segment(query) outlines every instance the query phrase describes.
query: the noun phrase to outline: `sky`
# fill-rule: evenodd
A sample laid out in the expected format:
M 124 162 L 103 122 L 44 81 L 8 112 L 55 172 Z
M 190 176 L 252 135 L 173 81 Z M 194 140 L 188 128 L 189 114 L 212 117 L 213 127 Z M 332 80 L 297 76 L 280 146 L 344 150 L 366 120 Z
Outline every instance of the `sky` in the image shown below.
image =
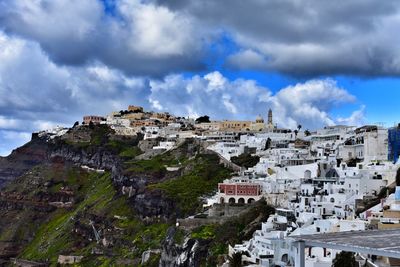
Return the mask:
M 388 127 L 398 122 L 397 109 L 400 96 L 400 3 L 396 0 L 357 0 L 339 1 L 299 0 L 169 0 L 0 0 L 0 155 L 6 156 L 15 148 L 29 141 L 32 132 L 50 128 L 57 125 L 70 126 L 84 115 L 106 115 L 112 111 L 125 109 L 130 104 L 143 106 L 148 110 L 170 112 L 177 115 L 195 117 L 208 114 L 212 119 L 254 119 L 258 115 L 266 117 L 267 109 L 272 108 L 277 126 L 295 129 L 298 124 L 309 130 L 334 124 L 358 125 L 380 123 Z

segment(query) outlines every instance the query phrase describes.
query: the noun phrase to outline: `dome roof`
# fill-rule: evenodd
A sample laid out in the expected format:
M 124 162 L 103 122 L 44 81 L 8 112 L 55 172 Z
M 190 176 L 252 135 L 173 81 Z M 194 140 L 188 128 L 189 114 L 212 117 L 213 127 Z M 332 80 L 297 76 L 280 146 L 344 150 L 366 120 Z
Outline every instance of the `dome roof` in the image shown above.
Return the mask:
M 256 118 L 256 122 L 258 122 L 263 123 L 264 121 L 264 120 L 259 114 Z

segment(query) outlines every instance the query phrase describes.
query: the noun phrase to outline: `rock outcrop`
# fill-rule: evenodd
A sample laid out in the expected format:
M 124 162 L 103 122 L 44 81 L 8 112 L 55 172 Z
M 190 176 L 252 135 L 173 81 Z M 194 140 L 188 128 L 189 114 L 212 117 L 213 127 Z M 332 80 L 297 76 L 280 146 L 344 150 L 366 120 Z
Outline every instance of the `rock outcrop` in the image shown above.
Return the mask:
M 30 142 L 21 147 L 16 149 L 7 157 L 0 157 L 0 188 L 7 182 L 12 180 L 20 176 L 24 173 L 29 170 L 33 167 L 46 161 L 48 156 L 48 145 L 45 139 L 37 138 L 33 138 Z
M 159 266 L 162 267 L 196 267 L 200 266 L 200 262 L 206 258 L 208 253 L 208 246 L 209 242 L 205 240 L 197 239 L 192 239 L 187 236 L 182 244 L 177 244 L 175 240 L 176 231 L 176 227 L 169 227 L 166 238 L 162 245 L 161 256 Z
M 0 247 L 0 257 L 18 256 L 35 239 L 34 245 L 46 251 L 47 242 L 57 243 L 59 234 L 67 234 L 71 251 L 79 251 L 97 242 L 90 255 L 105 255 L 110 258 L 114 257 L 113 244 L 123 249 L 123 253 L 143 253 L 142 248 L 151 251 L 146 259 L 157 253 L 152 249 L 160 249 L 160 266 L 199 266 L 201 259 L 207 257 L 209 240 L 186 238 L 182 244 L 175 241 L 176 228 L 172 227 L 168 230 L 167 236 L 164 241 L 166 227 L 176 224 L 174 219 L 185 214 L 193 214 L 193 209 L 182 213 L 175 198 L 156 186 L 171 181 L 176 181 L 185 176 L 192 175 L 192 179 L 210 179 L 215 176 L 214 168 L 223 168 L 229 176 L 229 171 L 219 165 L 218 158 L 206 151 L 199 140 L 188 140 L 182 143 L 175 149 L 158 156 L 154 161 L 140 160 L 133 152 L 138 148 L 139 140 L 120 140 L 108 129 L 100 128 L 71 130 L 66 137 L 52 139 L 45 136 L 35 136 L 31 141 L 5 158 L 0 158 L 0 188 L 3 181 L 4 186 L 0 194 L 0 229 L 8 229 L 0 232 L 0 242 L 7 241 L 7 249 Z M 46 228 L 53 231 L 53 240 L 35 238 L 37 231 L 49 221 L 59 226 Z M 201 177 L 196 174 L 197 166 L 206 166 L 210 177 Z M 96 242 L 93 232 L 95 228 L 102 233 L 102 240 Z M 56 219 L 59 213 L 64 214 L 65 225 Z M 108 183 L 95 189 L 100 179 Z M 177 170 L 167 171 L 167 166 L 176 166 Z M 155 247 L 151 238 L 156 239 L 160 247 Z M 130 239 L 132 232 L 137 236 L 133 243 Z M 87 172 L 88 168 L 104 172 Z M 139 229 L 148 229 L 143 233 L 135 233 Z M 118 210 L 121 203 L 125 204 L 124 209 Z M 102 202 L 97 201 L 106 195 Z M 44 237 L 47 233 L 39 231 Z M 46 262 L 50 261 L 41 255 Z M 115 206 L 108 208 L 110 203 Z M 75 174 L 69 175 L 72 170 Z M 146 247 L 149 243 L 152 247 Z

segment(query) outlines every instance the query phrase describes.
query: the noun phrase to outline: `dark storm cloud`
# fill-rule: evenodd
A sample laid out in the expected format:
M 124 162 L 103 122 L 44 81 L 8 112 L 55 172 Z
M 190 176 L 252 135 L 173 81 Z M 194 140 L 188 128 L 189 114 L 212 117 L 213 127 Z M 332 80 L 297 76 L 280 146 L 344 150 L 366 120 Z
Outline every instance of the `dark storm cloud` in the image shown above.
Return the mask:
M 0 25 L 8 34 L 15 34 L 38 41 L 43 48 L 57 64 L 77 65 L 88 64 L 95 59 L 111 67 L 119 69 L 130 75 L 161 76 L 171 72 L 203 70 L 209 45 L 218 40 L 218 35 L 228 33 L 239 50 L 227 58 L 225 66 L 233 68 L 276 71 L 294 75 L 314 76 L 323 74 L 328 75 L 336 74 L 370 76 L 389 75 L 396 76 L 400 74 L 400 55 L 398 31 L 400 23 L 399 2 L 394 0 L 381 1 L 375 0 L 331 1 L 307 0 L 264 0 L 225 0 L 215 1 L 211 0 L 197 1 L 192 0 L 154 1 L 124 0 L 114 1 L 112 12 L 105 8 L 102 1 L 96 0 L 64 0 L 52 1 L 48 0 L 34 1 L 19 0 L 13 1 L 0 0 Z
M 160 5 L 165 5 L 174 10 L 189 13 L 203 23 L 205 27 L 218 28 L 229 33 L 238 45 L 239 51 L 227 59 L 227 66 L 242 69 L 252 69 L 283 72 L 292 75 L 314 76 L 323 74 L 328 75 L 338 74 L 368 76 L 391 75 L 396 76 L 400 75 L 400 42 L 398 31 L 400 25 L 399 2 L 393 0 L 385 1 L 369 0 L 335 1 L 306 0 L 302 1 L 292 0 L 271 0 L 265 1 L 255 0 L 243 1 L 237 0 L 205 1 L 157 1 Z
M 12 2 L 5 0 L 0 0 L 0 29 L 9 34 L 15 34 L 22 37 L 37 41 L 56 64 L 77 65 L 84 65 L 96 60 L 131 75 L 161 76 L 171 72 L 202 69 L 203 43 L 204 38 L 199 30 L 197 38 L 193 33 L 195 26 L 191 18 L 183 14 L 175 13 L 164 7 L 143 4 L 139 1 L 117 1 L 115 7 L 114 14 L 107 13 L 101 1 L 95 0 L 80 1 L 76 0 L 49 0 L 33 1 L 17 0 Z

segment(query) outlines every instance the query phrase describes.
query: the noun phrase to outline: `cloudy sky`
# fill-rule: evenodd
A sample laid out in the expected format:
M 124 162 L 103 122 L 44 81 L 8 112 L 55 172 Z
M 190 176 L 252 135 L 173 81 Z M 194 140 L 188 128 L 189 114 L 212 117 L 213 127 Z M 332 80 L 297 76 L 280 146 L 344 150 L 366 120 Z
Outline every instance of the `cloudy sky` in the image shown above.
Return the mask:
M 300 123 L 305 128 L 313 129 L 327 125 L 342 124 L 384 123 L 388 126 L 399 120 L 396 113 L 400 96 L 400 3 L 396 0 L 352 0 L 339 2 L 312 0 L 163 0 L 12 0 L 0 0 L 0 155 L 6 155 L 14 148 L 29 140 L 31 132 L 59 125 L 71 125 L 85 114 L 104 115 L 114 110 L 120 110 L 131 104 L 141 105 L 150 110 L 168 111 L 175 114 L 195 117 L 206 114 L 213 119 L 253 119 L 259 114 L 266 116 L 267 108 L 272 108 L 279 126 L 293 128 Z

